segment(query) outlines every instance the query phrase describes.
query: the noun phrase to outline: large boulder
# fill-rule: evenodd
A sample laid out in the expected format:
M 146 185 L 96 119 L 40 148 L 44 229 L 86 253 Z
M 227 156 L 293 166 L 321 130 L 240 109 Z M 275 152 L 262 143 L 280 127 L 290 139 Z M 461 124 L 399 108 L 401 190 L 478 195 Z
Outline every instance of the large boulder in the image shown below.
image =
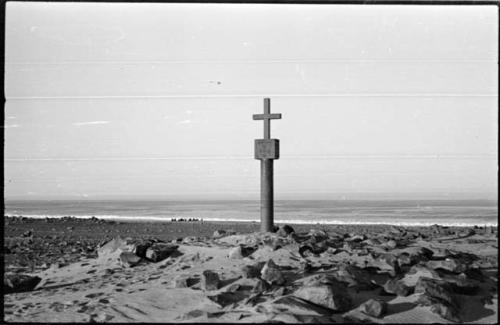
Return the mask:
M 23 274 L 4 274 L 4 283 L 3 290 L 4 294 L 20 292 L 32 291 L 38 284 L 41 280 L 41 278 L 36 276 L 32 276 Z
M 115 253 L 120 253 L 124 251 L 132 252 L 134 248 L 134 246 L 129 240 L 125 239 L 123 239 L 119 236 L 118 236 L 98 247 L 97 252 L 97 253 L 99 257 L 103 257 L 108 256 Z
M 285 282 L 285 278 L 284 278 L 282 273 L 272 259 L 269 259 L 264 265 L 261 271 L 261 278 L 271 284 L 283 285 Z
M 177 248 L 180 246 L 169 243 L 155 243 L 146 250 L 146 252 L 145 257 L 149 260 L 153 262 L 158 262 L 164 260 L 175 252 L 177 252 Z
M 142 258 L 146 258 L 146 250 L 152 246 L 154 242 L 150 240 L 146 240 L 144 241 L 143 241 L 136 243 L 134 248 L 133 251 L 136 255 Z
M 420 295 L 416 301 L 417 304 L 421 306 L 430 306 L 430 311 L 439 315 L 443 318 L 450 321 L 455 322 L 460 322 L 458 306 L 453 304 L 448 303 L 438 298 L 432 296 L 425 293 Z
M 452 294 L 452 285 L 444 280 L 433 279 L 431 278 L 421 277 L 417 282 L 415 288 L 415 293 L 425 294 L 431 297 L 436 298 L 447 303 L 451 305 L 456 305 L 455 299 Z
M 201 281 L 201 288 L 205 290 L 215 290 L 219 289 L 220 285 L 220 280 L 218 274 L 214 272 L 209 270 L 206 270 L 202 272 Z
M 359 305 L 359 310 L 367 315 L 378 318 L 382 317 L 386 314 L 387 310 L 387 304 L 385 301 L 373 299 L 371 299 Z
M 352 303 L 350 298 L 345 291 L 334 291 L 333 287 L 328 285 L 314 285 L 310 286 L 301 287 L 292 294 L 297 297 L 313 303 L 323 307 L 331 309 L 338 312 L 346 311 L 350 308 Z

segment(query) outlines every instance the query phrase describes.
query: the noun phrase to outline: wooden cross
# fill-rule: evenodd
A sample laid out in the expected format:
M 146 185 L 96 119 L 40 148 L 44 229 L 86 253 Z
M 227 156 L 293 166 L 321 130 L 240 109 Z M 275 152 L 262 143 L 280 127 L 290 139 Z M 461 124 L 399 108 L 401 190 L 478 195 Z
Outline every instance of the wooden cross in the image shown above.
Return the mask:
M 281 113 L 277 113 L 271 114 L 270 111 L 270 98 L 265 98 L 264 101 L 264 114 L 254 114 L 253 116 L 253 120 L 264 120 L 264 139 L 270 139 L 270 120 L 273 119 L 281 119 Z

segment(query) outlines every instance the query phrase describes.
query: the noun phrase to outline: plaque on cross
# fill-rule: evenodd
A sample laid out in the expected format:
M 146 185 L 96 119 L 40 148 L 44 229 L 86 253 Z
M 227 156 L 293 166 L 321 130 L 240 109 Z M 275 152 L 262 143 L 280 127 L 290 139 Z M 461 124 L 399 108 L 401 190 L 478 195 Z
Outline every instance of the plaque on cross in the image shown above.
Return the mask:
M 274 207 L 273 196 L 273 159 L 279 159 L 279 139 L 270 139 L 270 123 L 271 119 L 281 119 L 281 114 L 277 113 L 271 114 L 270 109 L 270 98 L 264 98 L 264 114 L 253 114 L 253 120 L 264 120 L 264 139 L 255 139 L 255 159 L 261 160 L 261 232 L 269 232 L 273 230 Z

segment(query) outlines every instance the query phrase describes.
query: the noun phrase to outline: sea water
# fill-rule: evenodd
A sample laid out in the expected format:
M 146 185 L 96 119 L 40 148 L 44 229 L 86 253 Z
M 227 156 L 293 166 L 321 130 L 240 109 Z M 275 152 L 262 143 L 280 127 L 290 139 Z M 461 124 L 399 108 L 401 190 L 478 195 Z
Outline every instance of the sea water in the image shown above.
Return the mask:
M 463 226 L 478 225 L 497 226 L 498 206 L 497 200 L 359 200 L 281 200 L 275 202 L 275 223 L 369 224 L 418 225 L 430 225 L 437 224 L 451 226 Z M 173 218 L 195 218 L 206 221 L 260 221 L 260 201 L 231 200 L 221 201 L 115 200 L 98 200 L 62 201 L 53 200 L 51 201 L 5 201 L 5 216 L 22 216 L 39 218 L 72 216 L 82 218 L 96 217 L 106 219 L 146 221 L 169 221 Z

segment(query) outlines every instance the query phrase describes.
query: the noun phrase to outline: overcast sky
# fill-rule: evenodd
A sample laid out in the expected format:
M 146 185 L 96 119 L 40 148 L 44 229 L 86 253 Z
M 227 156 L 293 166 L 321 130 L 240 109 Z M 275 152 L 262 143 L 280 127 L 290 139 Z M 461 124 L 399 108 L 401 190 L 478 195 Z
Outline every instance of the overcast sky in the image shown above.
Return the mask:
M 275 199 L 302 198 L 497 198 L 498 96 L 498 8 L 494 6 L 387 6 L 202 4 L 74 3 L 6 3 L 5 136 L 5 195 L 6 199 L 179 198 L 257 199 L 259 195 L 259 162 L 253 159 L 253 139 L 262 137 L 262 122 L 252 121 L 252 114 L 263 112 L 263 97 L 271 97 L 271 111 L 284 114 L 282 119 L 272 122 L 271 136 L 280 139 L 281 159 L 275 162 Z

